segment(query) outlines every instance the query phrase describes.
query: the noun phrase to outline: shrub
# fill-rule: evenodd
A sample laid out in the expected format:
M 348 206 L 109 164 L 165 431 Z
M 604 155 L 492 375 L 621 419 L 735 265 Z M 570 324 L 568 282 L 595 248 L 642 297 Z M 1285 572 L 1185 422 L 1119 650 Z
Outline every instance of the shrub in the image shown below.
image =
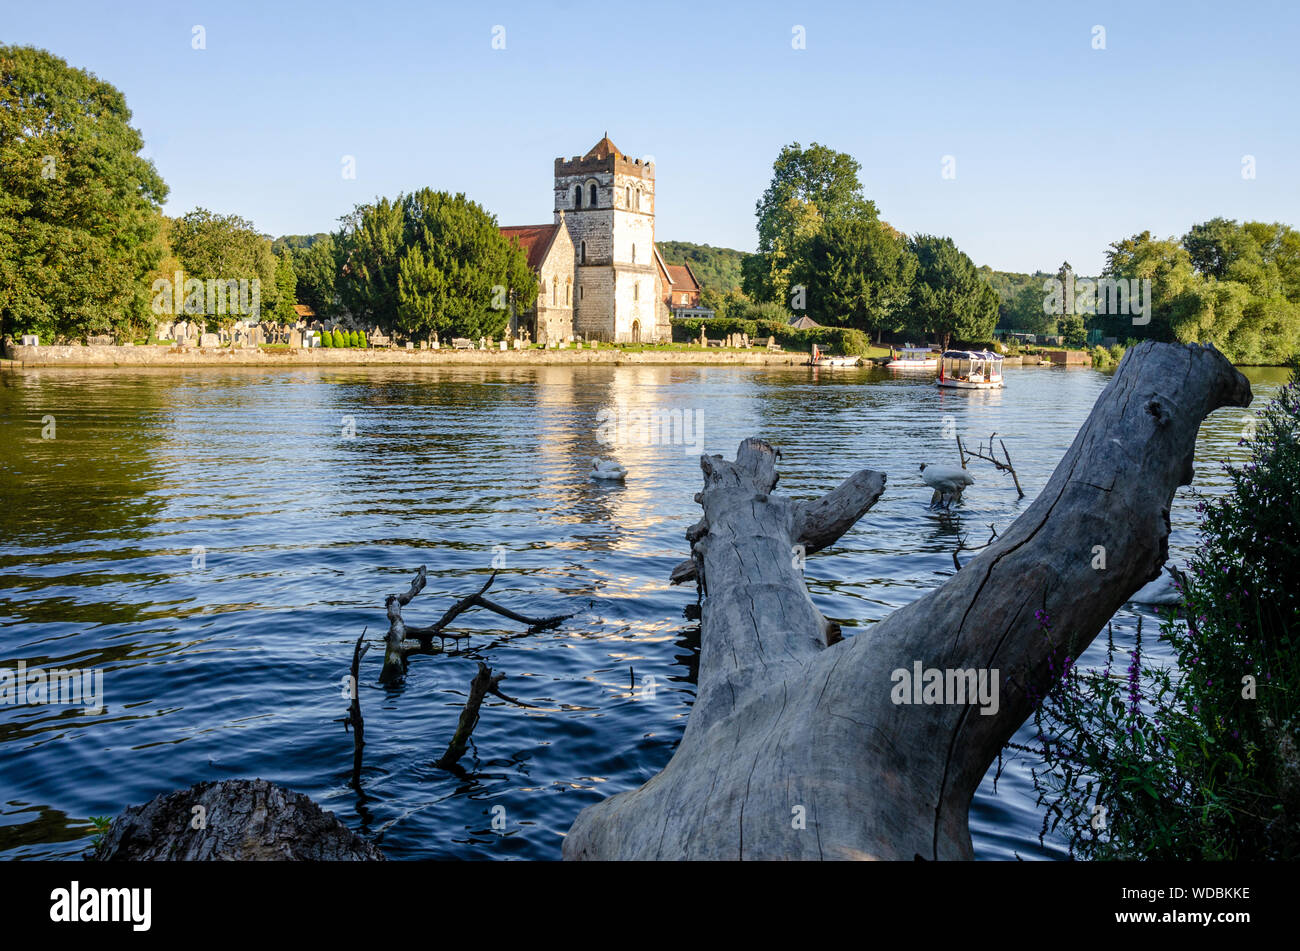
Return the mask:
M 326 348 L 330 348 L 333 346 L 331 334 L 327 332 L 322 332 L 319 334 L 320 340 L 320 346 Z
M 333 331 L 332 338 L 332 346 L 336 348 L 343 348 L 347 345 L 343 334 L 337 326 Z
M 1221 499 L 1199 503 L 1201 543 L 1182 587 L 1185 622 L 1169 613 L 1159 634 L 1177 657 L 1177 669 L 1143 665 L 1140 624 L 1136 648 L 1128 654 L 1125 678 L 1108 676 L 1117 651 L 1109 642 L 1106 673 L 1079 672 L 1064 657 L 1061 677 L 1035 714 L 1041 748 L 1015 746 L 1041 756 L 1047 768 L 1034 779 L 1040 803 L 1048 806 L 1043 833 L 1064 823 L 1072 852 L 1095 858 L 1180 860 L 1197 859 L 1295 859 L 1300 857 L 1300 658 L 1296 642 L 1300 592 L 1294 582 L 1294 563 L 1300 547 L 1300 510 L 1294 490 L 1300 477 L 1300 372 L 1293 372 L 1290 384 L 1259 414 L 1256 437 L 1245 440 L 1251 460 L 1239 468 L 1225 464 L 1231 488 Z M 1093 828 L 1094 805 L 1106 808 L 1104 827 Z
M 360 331 L 358 334 L 358 346 L 364 349 L 368 347 L 367 339 L 364 331 Z
M 1093 368 L 1104 370 L 1111 368 L 1114 364 L 1111 354 L 1108 350 L 1100 346 L 1096 346 L 1091 349 L 1090 353 L 1091 361 Z
M 358 335 L 356 331 L 349 331 L 347 335 L 347 345 L 352 348 L 359 347 L 360 344 Z

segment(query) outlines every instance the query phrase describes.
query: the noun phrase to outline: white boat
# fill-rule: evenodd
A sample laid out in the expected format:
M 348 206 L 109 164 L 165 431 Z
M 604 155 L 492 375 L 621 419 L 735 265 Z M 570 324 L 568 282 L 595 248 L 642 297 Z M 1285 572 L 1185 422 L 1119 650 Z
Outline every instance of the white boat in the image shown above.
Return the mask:
M 914 347 L 909 346 L 898 349 L 884 367 L 891 369 L 911 369 L 926 370 L 935 369 L 938 364 L 938 357 L 927 347 Z
M 988 351 L 962 351 L 950 350 L 944 352 L 939 367 L 940 373 L 936 381 L 937 386 L 967 389 L 988 389 L 1004 387 L 1002 372 L 1003 357 Z
M 855 367 L 861 363 L 861 358 L 856 356 L 837 356 L 824 353 L 814 344 L 812 348 L 809 365 L 816 367 Z

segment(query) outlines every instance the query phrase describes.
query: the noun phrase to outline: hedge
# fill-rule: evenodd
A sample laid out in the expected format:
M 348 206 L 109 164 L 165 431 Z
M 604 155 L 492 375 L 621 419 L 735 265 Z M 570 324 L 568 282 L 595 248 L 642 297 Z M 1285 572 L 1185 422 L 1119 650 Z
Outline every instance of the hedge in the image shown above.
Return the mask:
M 871 345 L 868 336 L 861 331 L 853 328 L 825 327 L 805 329 L 797 329 L 782 321 L 717 317 L 709 319 L 703 318 L 678 318 L 671 321 L 674 341 L 686 343 L 698 340 L 702 327 L 710 339 L 724 338 L 731 334 L 748 334 L 752 345 L 765 344 L 770 335 L 783 349 L 809 351 L 814 343 L 822 349 L 848 355 L 867 356 Z

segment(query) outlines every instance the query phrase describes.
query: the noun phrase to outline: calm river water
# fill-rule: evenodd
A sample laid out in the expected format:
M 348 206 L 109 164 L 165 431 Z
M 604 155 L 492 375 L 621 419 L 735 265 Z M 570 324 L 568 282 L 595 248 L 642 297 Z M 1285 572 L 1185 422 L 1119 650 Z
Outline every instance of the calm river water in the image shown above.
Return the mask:
M 992 522 L 1002 531 L 1040 490 L 1109 378 L 1089 369 L 1009 369 L 1003 392 L 941 392 L 926 378 L 891 377 L 880 371 L 679 367 L 486 368 L 44 370 L 0 375 L 0 664 L 102 670 L 105 708 L 0 705 L 0 858 L 76 857 L 89 846 L 89 820 L 201 780 L 259 776 L 307 793 L 397 859 L 559 858 L 561 838 L 582 806 L 646 781 L 669 759 L 691 708 L 698 627 L 682 615 L 695 591 L 666 585 L 669 570 L 688 553 L 683 532 L 698 519 L 699 449 L 733 456 L 740 439 L 758 433 L 782 448 L 782 491 L 810 498 L 864 466 L 888 471 L 888 492 L 838 547 L 808 559 L 811 597 L 849 636 L 949 577 L 958 533 L 982 543 Z M 401 688 L 378 685 L 385 594 L 404 590 L 420 564 L 429 566 L 429 587 L 404 612 L 411 623 L 428 623 L 484 581 L 495 557 L 506 564 L 491 593 L 500 604 L 537 615 L 577 612 L 559 629 L 536 634 L 481 610 L 461 617 L 472 638 L 438 656 L 416 656 Z M 979 858 L 1063 858 L 1060 843 L 1038 840 L 1041 822 L 1024 759 L 1008 759 L 996 787 L 988 776 L 971 811 Z M 953 429 L 971 444 L 994 430 L 1006 440 L 1028 497 L 1018 502 L 1010 477 L 974 460 L 975 484 L 951 516 L 929 512 L 919 462 L 956 462 Z M 536 708 L 487 703 L 459 777 L 432 766 L 445 748 L 479 658 L 509 675 L 502 689 Z M 698 421 L 701 446 L 598 442 L 608 412 L 675 409 Z M 367 742 L 361 795 L 349 786 L 352 740 L 339 721 L 353 642 L 365 627 L 377 645 L 362 663 L 361 692 Z M 1195 488 L 1222 491 L 1218 460 L 1235 456 L 1245 412 L 1225 409 L 1202 427 Z M 1173 513 L 1175 558 L 1195 544 L 1194 504 L 1181 489 Z M 630 470 L 623 486 L 588 481 L 592 456 L 614 457 Z M 1250 370 L 1258 410 L 1286 373 Z M 1116 616 L 1117 639 L 1129 638 L 1137 616 L 1128 609 Z

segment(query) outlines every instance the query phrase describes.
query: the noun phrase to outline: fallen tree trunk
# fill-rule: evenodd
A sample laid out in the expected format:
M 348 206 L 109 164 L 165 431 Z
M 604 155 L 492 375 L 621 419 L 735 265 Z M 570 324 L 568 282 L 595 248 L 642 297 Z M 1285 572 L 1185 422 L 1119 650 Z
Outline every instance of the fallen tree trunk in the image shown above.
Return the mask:
M 1202 419 L 1218 407 L 1251 403 L 1249 383 L 1212 347 L 1144 343 L 1128 353 L 1041 494 L 1004 534 L 946 583 L 846 641 L 831 646 L 790 553 L 818 507 L 771 495 L 776 482 L 774 449 L 756 438 L 742 442 L 735 462 L 704 456 L 703 520 L 691 530 L 694 566 L 703 588 L 701 651 L 697 699 L 678 749 L 664 770 L 640 787 L 589 807 L 579 815 L 562 845 L 567 859 L 970 859 L 973 855 L 968 825 L 968 804 L 991 763 L 1052 683 L 1049 660 L 1077 657 L 1130 595 L 1159 572 L 1166 559 L 1170 504 L 1177 487 L 1191 481 L 1195 439 Z M 836 490 L 866 511 L 884 486 L 884 475 L 863 471 Z M 974 696 L 983 676 L 990 690 Z

